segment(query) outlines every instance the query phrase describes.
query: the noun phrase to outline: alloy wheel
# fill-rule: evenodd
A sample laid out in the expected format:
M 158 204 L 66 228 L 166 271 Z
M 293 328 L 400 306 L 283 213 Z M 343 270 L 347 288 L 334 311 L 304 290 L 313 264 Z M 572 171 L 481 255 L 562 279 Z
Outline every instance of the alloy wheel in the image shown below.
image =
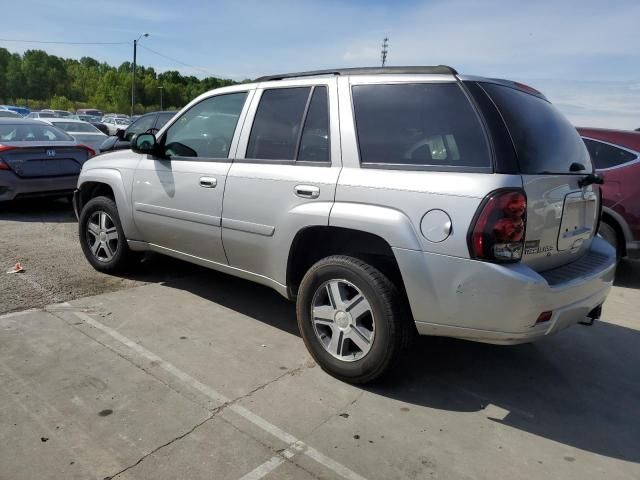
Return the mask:
M 103 211 L 99 210 L 92 213 L 88 220 L 86 228 L 87 234 L 87 241 L 91 252 L 95 258 L 103 262 L 107 262 L 111 260 L 117 251 L 119 239 L 119 236 L 114 222 L 110 215 Z

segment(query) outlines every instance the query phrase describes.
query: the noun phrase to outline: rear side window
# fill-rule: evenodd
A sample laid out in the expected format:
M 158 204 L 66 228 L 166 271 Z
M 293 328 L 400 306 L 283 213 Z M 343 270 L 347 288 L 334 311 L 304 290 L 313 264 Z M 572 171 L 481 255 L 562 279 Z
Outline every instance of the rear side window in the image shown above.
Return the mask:
M 297 159 L 301 161 L 309 161 L 330 162 L 329 139 L 329 123 L 327 91 L 326 87 L 315 87 L 313 91 L 304 125 Z
M 483 82 L 482 86 L 496 104 L 504 119 L 511 136 L 517 155 L 521 174 L 551 174 L 588 173 L 592 171 L 591 160 L 583 142 L 574 126 L 548 101 L 528 93 L 506 86 Z M 585 170 L 577 170 L 580 165 Z
M 485 135 L 479 119 L 466 96 L 458 85 L 453 83 L 433 84 L 358 85 L 353 87 L 352 92 L 361 163 L 396 166 L 420 166 L 438 169 L 491 169 L 491 159 Z
M 637 155 L 622 149 L 599 141 L 588 139 L 584 139 L 584 142 L 588 150 L 592 160 L 597 169 L 603 169 L 612 168 L 637 159 Z

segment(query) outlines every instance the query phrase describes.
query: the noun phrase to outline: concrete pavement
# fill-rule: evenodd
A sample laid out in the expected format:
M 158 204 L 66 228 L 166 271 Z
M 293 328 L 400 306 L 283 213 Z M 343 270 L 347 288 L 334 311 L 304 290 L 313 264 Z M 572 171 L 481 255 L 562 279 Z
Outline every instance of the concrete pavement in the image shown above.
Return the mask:
M 213 272 L 199 271 L 195 275 L 84 298 L 28 312 L 0 316 L 0 480 L 41 478 L 198 479 L 415 478 L 476 479 L 575 478 L 640 479 L 640 334 L 639 329 L 640 291 L 632 287 L 617 287 L 605 306 L 604 320 L 591 327 L 577 326 L 534 345 L 499 347 L 446 339 L 422 338 L 401 368 L 384 384 L 364 388 L 347 385 L 328 376 L 311 361 L 296 330 L 294 306 L 266 288 Z

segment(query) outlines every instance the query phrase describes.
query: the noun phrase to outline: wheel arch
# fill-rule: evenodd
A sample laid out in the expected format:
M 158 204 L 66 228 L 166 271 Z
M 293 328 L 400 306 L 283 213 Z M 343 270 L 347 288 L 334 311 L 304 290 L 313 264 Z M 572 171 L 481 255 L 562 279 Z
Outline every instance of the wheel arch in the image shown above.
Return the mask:
M 629 226 L 625 220 L 621 215 L 610 208 L 606 207 L 603 207 L 602 217 L 602 221 L 611 226 L 616 232 L 620 239 L 621 256 L 626 256 L 627 254 L 626 243 L 633 238 Z
M 138 231 L 133 220 L 130 199 L 121 174 L 117 169 L 104 169 L 93 169 L 87 172 L 82 173 L 78 183 L 78 212 L 81 212 L 83 205 L 96 196 L 106 196 L 113 199 L 116 204 L 121 223 L 127 239 L 140 239 Z

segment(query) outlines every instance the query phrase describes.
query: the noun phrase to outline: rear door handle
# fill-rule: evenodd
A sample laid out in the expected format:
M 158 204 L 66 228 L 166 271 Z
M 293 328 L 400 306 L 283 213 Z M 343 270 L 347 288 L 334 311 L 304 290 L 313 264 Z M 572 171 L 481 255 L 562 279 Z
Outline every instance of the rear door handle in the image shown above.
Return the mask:
M 215 188 L 217 184 L 217 182 L 216 178 L 210 177 L 200 177 L 199 182 L 200 186 L 204 188 Z
M 297 185 L 294 189 L 296 196 L 303 198 L 314 199 L 319 197 L 320 191 L 319 187 L 310 185 Z

